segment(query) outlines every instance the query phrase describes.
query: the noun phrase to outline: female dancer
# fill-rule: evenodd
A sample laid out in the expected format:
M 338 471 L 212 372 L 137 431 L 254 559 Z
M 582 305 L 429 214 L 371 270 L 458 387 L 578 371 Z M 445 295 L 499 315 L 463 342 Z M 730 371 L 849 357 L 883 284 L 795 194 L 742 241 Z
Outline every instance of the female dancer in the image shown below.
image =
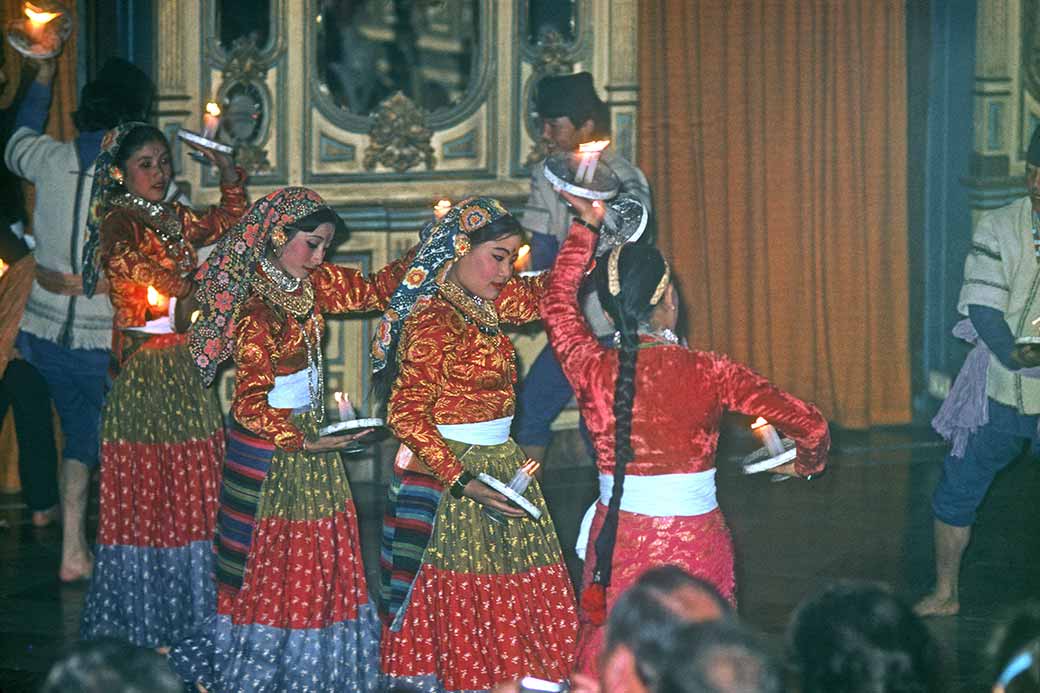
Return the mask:
M 616 328 L 617 348 L 601 347 L 583 319 L 576 295 L 597 242 L 596 230 L 603 214 L 599 205 L 563 193 L 582 216 L 574 221 L 559 255 L 542 308 L 549 339 L 574 390 L 594 443 L 600 476 L 600 499 L 583 524 L 583 537 L 588 537 L 581 606 L 582 626 L 577 668 L 584 673 L 593 672 L 602 644 L 602 620 L 619 595 L 650 567 L 673 563 L 714 584 L 727 599 L 734 600 L 733 554 L 730 534 L 715 498 L 715 459 L 719 420 L 724 408 L 768 418 L 797 442 L 797 459 L 775 471 L 805 477 L 823 470 L 829 445 L 828 423 L 814 407 L 778 389 L 748 368 L 718 354 L 687 349 L 674 336 L 679 302 L 666 261 L 655 247 L 622 245 L 596 261 L 593 276 L 600 301 Z
M 95 164 L 87 244 L 84 248 L 84 290 L 91 295 L 102 269 L 108 280 L 114 311 L 113 357 L 114 381 L 102 413 L 101 486 L 97 557 L 82 620 L 83 638 L 114 636 L 140 646 L 164 647 L 185 636 L 212 611 L 212 541 L 217 505 L 217 486 L 225 444 L 221 412 L 214 392 L 205 390 L 186 348 L 185 320 L 176 332 L 173 319 L 193 302 L 196 246 L 212 243 L 237 221 L 245 209 L 244 174 L 224 155 L 205 153 L 221 169 L 221 204 L 202 216 L 177 203 L 162 203 L 171 174 L 169 146 L 161 132 L 148 124 L 130 123 L 108 132 Z
M 424 691 L 478 690 L 528 674 L 550 679 L 565 679 L 572 665 L 577 631 L 573 592 L 555 531 L 536 481 L 525 495 L 542 512 L 539 520 L 532 519 L 474 476 L 485 472 L 507 483 L 526 460 L 508 434 L 514 409 L 515 355 L 499 324 L 535 321 L 543 279 L 523 280 L 511 276 L 522 236 L 518 222 L 493 198 L 471 198 L 460 202 L 426 231 L 415 260 L 393 300 L 372 348 L 375 367 L 389 387 L 388 423 L 405 447 L 399 455 L 384 531 L 384 593 L 387 623 L 382 648 L 382 665 L 392 684 Z M 507 517 L 495 523 L 481 510 L 487 506 Z
M 228 446 L 221 491 L 216 544 L 217 609 L 205 627 L 172 649 L 170 662 L 185 680 L 215 691 L 379 691 L 378 617 L 369 599 L 361 557 L 356 514 L 346 473 L 337 452 L 360 434 L 317 437 L 325 412 L 321 342 L 326 313 L 369 312 L 384 309 L 408 262 L 398 260 L 370 278 L 354 269 L 323 262 L 336 231 L 345 231 L 341 220 L 314 191 L 292 186 L 274 192 L 255 203 L 200 269 L 202 316 L 192 329 L 190 347 L 205 382 L 213 381 L 218 363 L 233 355 L 236 372 Z

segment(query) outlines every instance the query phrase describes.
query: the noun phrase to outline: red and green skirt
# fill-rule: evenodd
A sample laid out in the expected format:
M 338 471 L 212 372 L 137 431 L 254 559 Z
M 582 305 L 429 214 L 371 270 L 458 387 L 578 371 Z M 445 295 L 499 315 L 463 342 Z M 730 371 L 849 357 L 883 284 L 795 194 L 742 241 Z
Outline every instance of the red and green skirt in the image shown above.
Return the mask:
M 497 683 L 530 675 L 559 681 L 569 677 L 574 660 L 578 628 L 573 589 L 553 524 L 537 481 L 532 483 L 524 496 L 542 511 L 541 519 L 508 519 L 500 525 L 484 516 L 481 505 L 469 499 L 456 499 L 446 492 L 440 494 L 428 540 L 400 608 L 389 614 L 381 648 L 382 667 L 390 685 L 416 691 L 466 691 L 487 689 Z M 507 482 L 526 459 L 512 440 L 497 446 L 471 446 L 448 441 L 469 473 L 485 472 Z M 393 516 L 383 534 L 392 554 L 395 549 Z M 398 479 L 397 489 L 407 481 Z
M 356 513 L 342 460 L 338 454 L 282 450 L 236 425 L 228 432 L 228 450 L 221 490 L 216 547 L 217 610 L 205 626 L 173 647 L 170 654 L 171 666 L 189 683 L 199 682 L 210 691 L 382 691 L 378 658 L 379 618 L 368 594 L 361 556 Z M 314 426 L 300 415 L 293 422 L 314 434 Z
M 225 447 L 221 410 L 214 391 L 204 387 L 181 335 L 126 336 L 136 347 L 115 379 L 103 410 L 100 474 L 100 511 L 95 564 L 82 618 L 82 638 L 113 637 L 144 647 L 167 646 L 186 636 L 212 613 L 214 602 L 212 582 L 213 558 L 212 544 L 217 510 L 217 493 Z
M 618 598 L 647 570 L 662 565 L 676 565 L 713 585 L 725 599 L 733 603 L 735 586 L 733 547 L 730 533 L 720 508 L 701 515 L 655 517 L 620 510 L 612 566 L 611 582 L 606 591 L 606 610 L 609 614 Z M 576 671 L 595 675 L 606 629 L 604 625 L 594 625 L 580 609 L 581 623 Z M 595 542 L 600 533 L 608 508 L 598 502 L 588 542 L 582 585 L 585 590 L 591 583 L 595 560 Z

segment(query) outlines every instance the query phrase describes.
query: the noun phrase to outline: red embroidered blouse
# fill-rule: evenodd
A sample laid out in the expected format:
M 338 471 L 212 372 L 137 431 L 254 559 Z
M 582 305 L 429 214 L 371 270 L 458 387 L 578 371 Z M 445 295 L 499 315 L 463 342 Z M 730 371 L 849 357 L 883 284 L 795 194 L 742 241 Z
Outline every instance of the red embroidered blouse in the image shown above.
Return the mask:
M 241 307 L 236 328 L 234 358 L 237 369 L 232 407 L 232 415 L 246 429 L 286 450 L 302 449 L 304 434 L 291 421 L 292 410 L 270 407 L 267 396 L 274 386 L 276 376 L 288 375 L 308 367 L 306 349 L 300 323 L 255 292 Z M 324 263 L 310 274 L 315 296 L 314 320 L 318 321 L 320 331 L 324 333 L 324 313 L 372 312 L 384 310 L 410 262 L 411 254 L 404 258 L 394 261 L 375 274 L 367 276 L 355 269 Z
M 749 368 L 719 354 L 688 349 L 682 345 L 647 345 L 638 352 L 631 440 L 635 456 L 626 468 L 626 474 L 647 475 L 702 472 L 715 467 L 719 420 L 724 409 L 763 417 L 797 442 L 796 470 L 803 475 L 819 472 L 825 465 L 830 442 L 827 422 L 816 408 L 777 388 Z M 579 224 L 573 224 L 559 254 L 541 308 L 550 342 L 575 392 L 581 411 L 594 443 L 600 473 L 613 473 L 615 436 L 613 402 L 618 363 L 616 350 L 601 346 L 587 326 L 577 302 L 577 292 L 597 240 L 595 234 Z
M 458 478 L 464 469 L 435 427 L 439 424 L 477 423 L 513 415 L 515 408 L 514 385 L 517 379 L 515 351 L 506 334 L 488 335 L 463 319 L 461 312 L 439 293 L 426 305 L 416 310 L 407 320 L 398 345 L 399 372 L 390 395 L 387 422 L 398 439 L 412 451 L 423 465 L 446 485 Z M 495 302 L 501 323 L 522 324 L 539 319 L 538 302 L 544 292 L 547 274 L 531 278 L 512 277 Z
M 193 285 L 167 247 L 141 214 L 131 209 L 115 207 L 106 214 L 100 226 L 100 258 L 105 274 L 111 285 L 110 295 L 114 310 L 114 324 L 116 328 L 144 326 L 149 318 L 147 287 L 152 286 L 164 296 L 182 298 L 188 294 Z M 238 221 L 248 207 L 244 188 L 245 172 L 240 168 L 237 183 L 221 185 L 221 202 L 204 213 L 199 213 L 179 203 L 169 203 L 179 221 L 193 268 L 198 263 L 195 248 L 215 242 Z

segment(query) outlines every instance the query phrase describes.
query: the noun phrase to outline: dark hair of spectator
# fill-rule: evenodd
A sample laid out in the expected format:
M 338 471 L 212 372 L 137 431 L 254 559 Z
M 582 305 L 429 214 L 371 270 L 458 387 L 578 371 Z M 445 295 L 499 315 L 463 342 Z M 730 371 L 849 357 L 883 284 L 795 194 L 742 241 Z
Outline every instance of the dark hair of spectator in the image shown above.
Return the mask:
M 908 606 L 880 586 L 866 583 L 839 583 L 808 599 L 798 608 L 789 631 L 788 644 L 795 665 L 801 676 L 801 693 L 926 693 L 939 690 L 939 666 L 937 649 L 927 628 Z
M 151 649 L 136 647 L 114 639 L 104 638 L 99 640 L 83 641 L 73 646 L 66 655 L 52 666 L 41 689 L 41 693 L 181 693 L 184 689 L 183 683 L 170 669 L 167 659 Z
M 998 682 L 1002 677 L 1006 677 L 1006 692 L 1011 693 L 1032 693 L 1040 691 L 1040 602 L 1030 602 L 1017 607 L 995 631 L 987 648 L 987 653 L 993 681 Z M 1013 663 L 1018 672 L 1007 669 Z
M 745 628 L 735 623 L 714 621 L 688 624 L 681 627 L 669 640 L 669 651 L 656 686 L 649 689 L 651 693 L 780 693 L 783 689 L 783 678 L 780 666 L 756 637 Z

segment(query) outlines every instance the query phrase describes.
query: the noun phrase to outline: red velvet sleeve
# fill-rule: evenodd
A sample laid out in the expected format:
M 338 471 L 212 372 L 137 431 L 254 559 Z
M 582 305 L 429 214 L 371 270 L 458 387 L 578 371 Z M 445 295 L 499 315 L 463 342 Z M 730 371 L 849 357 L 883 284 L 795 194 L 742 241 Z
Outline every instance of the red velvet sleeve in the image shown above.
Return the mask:
M 392 296 L 414 257 L 417 246 L 404 257 L 390 263 L 373 275 L 365 275 L 356 269 L 324 262 L 311 276 L 319 312 L 324 313 L 368 312 L 385 310 Z
M 501 322 L 516 325 L 520 325 L 540 319 L 539 303 L 546 290 L 548 283 L 549 272 L 544 272 L 538 275 L 530 277 L 513 276 L 496 299 L 495 304 Z
M 193 283 L 174 270 L 162 266 L 159 261 L 141 250 L 154 244 L 145 237 L 147 232 L 142 224 L 136 222 L 127 211 L 116 209 L 108 214 L 102 222 L 100 231 L 101 241 L 101 256 L 105 273 L 110 282 L 129 281 L 144 286 L 150 285 L 165 296 L 184 297 L 189 293 Z M 117 300 L 114 292 L 113 301 Z
M 804 475 L 820 472 L 826 465 L 830 441 L 828 423 L 816 407 L 781 390 L 753 370 L 724 356 L 713 354 L 717 385 L 723 404 L 729 409 L 753 416 L 760 416 L 796 442 L 798 451 L 795 466 L 799 474 Z
M 235 183 L 221 184 L 221 203 L 217 206 L 212 206 L 201 214 L 184 205 L 176 205 L 182 225 L 184 237 L 196 247 L 208 245 L 215 242 L 242 217 L 248 207 L 244 185 L 247 175 L 244 169 L 236 167 L 238 179 Z
M 446 364 L 451 360 L 454 342 L 460 338 L 459 326 L 453 325 L 449 315 L 434 308 L 419 311 L 410 318 L 401 337 L 399 348 L 399 372 L 391 392 L 388 407 L 387 422 L 397 438 L 404 444 L 446 485 L 453 483 L 463 471 L 463 467 L 437 430 L 433 415 L 434 405 L 441 392 L 441 384 L 447 378 Z
M 570 231 L 558 255 L 549 283 L 547 292 L 541 302 L 541 311 L 549 340 L 565 374 L 577 394 L 586 391 L 585 377 L 591 372 L 589 365 L 606 351 L 599 343 L 589 328 L 578 302 L 577 294 L 597 240 L 596 234 L 579 224 L 572 224 Z
M 235 390 L 231 409 L 233 416 L 244 428 L 286 450 L 298 450 L 303 446 L 304 434 L 291 423 L 291 410 L 274 408 L 269 405 L 267 397 L 275 382 L 274 359 L 277 353 L 276 340 L 272 333 L 270 315 L 258 310 L 240 316 L 236 328 L 234 357 L 236 368 Z

